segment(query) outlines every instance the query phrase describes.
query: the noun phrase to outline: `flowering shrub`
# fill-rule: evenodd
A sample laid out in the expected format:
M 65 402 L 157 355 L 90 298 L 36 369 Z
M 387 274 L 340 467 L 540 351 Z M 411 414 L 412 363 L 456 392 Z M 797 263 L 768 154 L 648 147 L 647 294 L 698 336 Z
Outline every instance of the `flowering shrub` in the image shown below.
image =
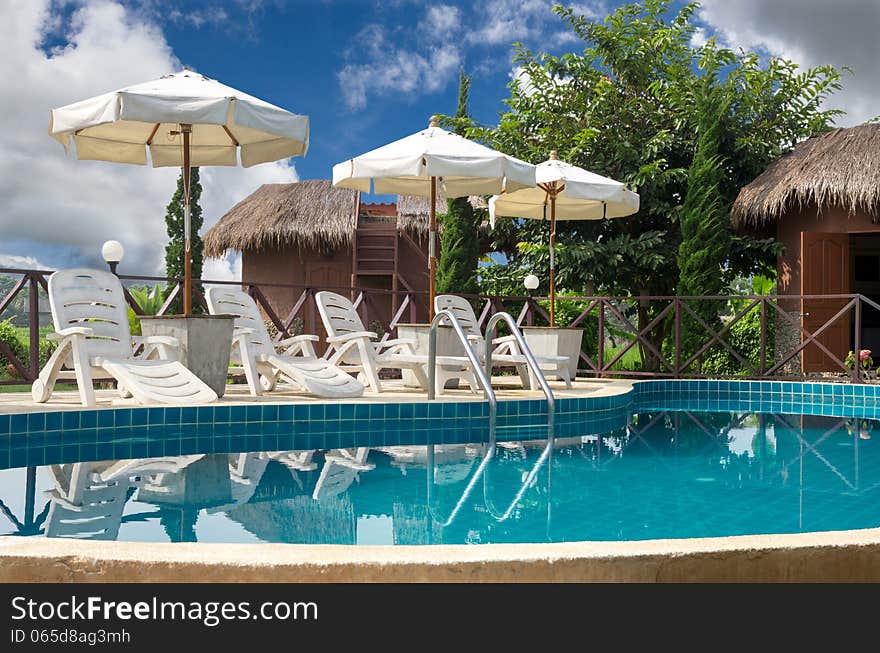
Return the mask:
M 859 365 L 864 369 L 867 370 L 873 367 L 873 360 L 871 356 L 872 351 L 868 349 L 860 349 L 858 356 Z M 855 367 L 855 354 L 853 351 L 849 351 L 844 361 L 846 366 L 851 369 Z

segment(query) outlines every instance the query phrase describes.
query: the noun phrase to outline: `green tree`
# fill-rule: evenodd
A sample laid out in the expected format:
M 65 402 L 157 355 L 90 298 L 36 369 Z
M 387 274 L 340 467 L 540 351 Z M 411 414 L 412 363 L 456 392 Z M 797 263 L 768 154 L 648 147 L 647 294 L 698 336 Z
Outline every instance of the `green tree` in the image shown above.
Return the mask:
M 176 191 L 166 209 L 166 229 L 169 240 L 165 250 L 166 276 L 184 278 L 184 186 L 182 172 L 178 179 Z M 202 191 L 199 176 L 199 168 L 193 167 L 191 175 L 191 236 L 192 258 L 192 279 L 201 279 L 203 260 L 203 242 L 199 232 L 203 224 L 202 211 L 199 202 Z M 182 300 L 176 300 L 171 308 L 171 312 L 181 312 L 183 304 Z
M 703 118 L 694 100 L 708 71 L 721 71 L 709 86 L 721 88 L 731 102 L 718 124 L 718 157 L 725 163 L 718 188 L 724 206 L 771 161 L 803 139 L 830 128 L 838 111 L 822 108 L 827 96 L 840 88 L 840 72 L 828 65 L 802 70 L 788 60 L 719 47 L 714 40 L 695 46 L 693 17 L 697 4 L 686 5 L 676 13 L 671 11 L 672 0 L 648 0 L 619 7 L 603 20 L 595 22 L 567 7 L 553 8 L 585 46 L 585 50 L 556 56 L 535 53 L 518 45 L 515 60 L 520 73 L 510 85 L 509 109 L 495 128 L 472 127 L 467 134 L 533 163 L 545 159 L 554 148 L 568 162 L 624 182 L 640 195 L 640 211 L 633 217 L 602 221 L 565 221 L 558 223 L 558 286 L 578 292 L 589 285 L 613 295 L 673 295 L 678 282 L 679 218 Z M 735 273 L 771 270 L 776 250 L 770 242 L 734 238 L 726 258 Z M 546 250 L 539 221 L 525 221 L 520 227 L 519 257 L 528 266 L 540 264 Z M 644 301 L 636 308 L 638 328 L 645 329 L 666 305 Z M 660 320 L 645 336 L 658 348 L 670 332 L 671 320 Z M 642 347 L 644 365 L 656 368 L 656 360 Z
M 467 197 L 447 199 L 447 211 L 442 217 L 441 251 L 437 270 L 436 283 L 437 293 L 455 293 L 476 294 L 479 290 L 477 280 L 477 270 L 480 253 L 480 241 L 478 231 L 480 219 Z M 458 105 L 455 117 L 451 122 L 454 131 L 463 135 L 469 122 L 468 111 L 468 98 L 471 79 L 461 70 L 460 75 Z
M 731 248 L 731 231 L 727 208 L 721 190 L 724 179 L 723 162 L 719 155 L 722 117 L 727 113 L 729 105 L 725 90 L 714 83 L 716 71 L 706 71 L 695 99 L 695 107 L 699 120 L 696 149 L 688 174 L 687 190 L 680 214 L 681 241 L 678 260 L 679 268 L 678 294 L 684 296 L 715 296 L 723 294 L 730 281 L 730 269 L 726 266 Z M 708 336 L 707 327 L 716 334 L 720 328 L 720 300 L 704 300 L 686 301 L 687 309 L 694 311 L 696 316 L 685 310 L 682 317 L 681 356 L 688 357 L 695 353 Z

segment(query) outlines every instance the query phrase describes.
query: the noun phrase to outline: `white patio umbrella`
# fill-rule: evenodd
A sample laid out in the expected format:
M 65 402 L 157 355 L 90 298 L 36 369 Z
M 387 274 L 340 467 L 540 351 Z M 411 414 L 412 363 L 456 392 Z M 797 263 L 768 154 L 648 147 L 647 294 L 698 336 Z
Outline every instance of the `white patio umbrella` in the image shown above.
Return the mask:
M 496 151 L 438 127 L 438 117 L 432 116 L 428 128 L 359 156 L 333 166 L 333 185 L 368 193 L 413 195 L 430 197 L 430 222 L 428 266 L 429 274 L 429 311 L 433 318 L 434 312 L 436 261 L 436 196 L 439 182 L 447 198 L 514 191 L 535 185 L 535 167 L 523 161 Z
M 591 172 L 558 159 L 557 151 L 551 151 L 550 159 L 536 166 L 536 184 L 532 187 L 491 197 L 489 201 L 490 222 L 494 226 L 495 216 L 546 219 L 547 205 L 550 204 L 550 326 L 555 326 L 555 266 L 556 220 L 593 220 L 624 217 L 639 211 L 639 195 L 627 189 L 623 183 Z
M 72 138 L 75 145 L 77 158 L 146 165 L 148 148 L 153 167 L 182 166 L 184 180 L 185 258 L 184 312 L 191 313 L 191 257 L 190 166 L 222 165 L 235 167 L 240 162 L 244 167 L 305 154 L 308 148 L 309 117 L 292 113 L 185 68 L 179 72 L 51 110 L 49 134 L 68 149 Z

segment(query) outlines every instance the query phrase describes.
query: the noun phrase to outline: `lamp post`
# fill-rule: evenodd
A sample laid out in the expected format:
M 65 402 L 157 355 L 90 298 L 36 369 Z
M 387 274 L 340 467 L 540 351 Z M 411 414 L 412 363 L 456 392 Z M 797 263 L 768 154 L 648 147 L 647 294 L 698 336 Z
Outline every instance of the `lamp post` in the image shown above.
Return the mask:
M 535 274 L 530 274 L 525 277 L 523 282 L 528 294 L 531 298 L 539 285 L 539 279 Z
M 109 240 L 104 243 L 101 250 L 102 256 L 113 274 L 117 274 L 117 266 L 124 256 L 124 247 L 119 241 L 113 240 Z
M 540 281 L 538 277 L 533 274 L 529 274 L 524 278 L 523 282 L 529 297 L 529 304 L 532 305 L 532 299 L 537 288 L 538 288 Z M 533 310 L 528 310 L 528 318 L 527 322 L 528 326 L 532 326 L 534 323 L 534 314 Z M 533 308 L 531 305 L 530 309 Z

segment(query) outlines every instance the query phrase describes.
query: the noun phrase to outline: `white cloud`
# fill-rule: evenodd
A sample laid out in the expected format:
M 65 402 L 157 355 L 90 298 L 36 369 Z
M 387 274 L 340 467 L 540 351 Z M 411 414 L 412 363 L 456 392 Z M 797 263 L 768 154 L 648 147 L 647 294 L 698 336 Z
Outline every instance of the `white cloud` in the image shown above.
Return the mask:
M 356 51 L 360 62 L 347 64 L 336 74 L 347 107 L 354 110 L 365 108 L 371 95 L 386 95 L 397 92 L 402 100 L 416 93 L 432 93 L 444 88 L 454 77 L 455 72 L 461 64 L 461 56 L 456 46 L 445 38 L 437 38 L 438 44 L 430 44 L 419 50 L 398 47 L 393 39 L 389 38 L 385 27 L 373 23 L 365 27 L 354 39 L 354 48 L 349 55 Z
M 480 10 L 482 26 L 468 34 L 468 40 L 476 44 L 496 45 L 501 43 L 506 45 L 538 36 L 542 33 L 544 25 L 549 19 L 555 19 L 552 13 L 553 0 L 490 0 L 481 5 Z
M 4 254 L 0 254 L 0 268 L 28 269 L 39 270 L 47 269 L 47 266 L 43 265 L 40 261 L 33 257 L 27 256 L 21 256 Z
M 450 32 L 458 28 L 460 23 L 460 17 L 461 13 L 458 7 L 448 5 L 432 5 L 427 9 L 426 16 L 419 27 L 420 33 L 432 39 L 443 39 L 451 36 Z
M 202 278 L 213 281 L 240 281 L 242 277 L 242 256 L 238 253 L 231 253 L 223 259 L 206 259 L 203 265 Z
M 844 90 L 834 95 L 827 105 L 848 111 L 837 122 L 843 126 L 857 124 L 880 114 L 880 42 L 876 34 L 880 19 L 880 4 L 875 0 L 838 0 L 834 3 L 823 0 L 737 0 L 702 0 L 699 18 L 721 36 L 722 41 L 732 46 L 759 50 L 791 59 L 805 68 L 829 63 L 837 67 L 850 66 L 854 74 L 844 76 Z
M 480 4 L 477 10 L 477 28 L 471 31 L 466 38 L 474 45 L 509 45 L 518 41 L 538 41 L 537 46 L 553 45 L 558 46 L 572 43 L 578 40 L 576 35 L 568 29 L 552 11 L 553 6 L 558 4 L 558 0 L 489 0 Z M 598 19 L 607 14 L 605 0 L 593 0 L 592 2 L 570 3 L 561 3 L 572 8 L 576 14 L 582 15 L 590 19 Z
M 0 201 L 0 253 L 40 259 L 48 268 L 79 264 L 101 265 L 100 246 L 108 238 L 122 241 L 127 251 L 120 271 L 150 275 L 163 272 L 165 236 L 164 210 L 174 191 L 178 170 L 76 160 L 47 135 L 49 109 L 116 88 L 153 78 L 179 68 L 179 63 L 159 28 L 147 18 L 109 0 L 87 0 L 77 4 L 72 19 L 63 26 L 63 45 L 48 54 L 38 47 L 50 28 L 60 28 L 52 13 L 50 0 L 12 0 L 5 10 L 3 28 L 4 55 L 0 60 L 0 78 L 7 80 L 7 91 L 0 95 L 0 117 L 5 128 L 0 131 Z M 263 183 L 296 181 L 295 169 L 283 162 L 248 168 L 202 168 L 202 205 L 206 229 L 229 208 Z

